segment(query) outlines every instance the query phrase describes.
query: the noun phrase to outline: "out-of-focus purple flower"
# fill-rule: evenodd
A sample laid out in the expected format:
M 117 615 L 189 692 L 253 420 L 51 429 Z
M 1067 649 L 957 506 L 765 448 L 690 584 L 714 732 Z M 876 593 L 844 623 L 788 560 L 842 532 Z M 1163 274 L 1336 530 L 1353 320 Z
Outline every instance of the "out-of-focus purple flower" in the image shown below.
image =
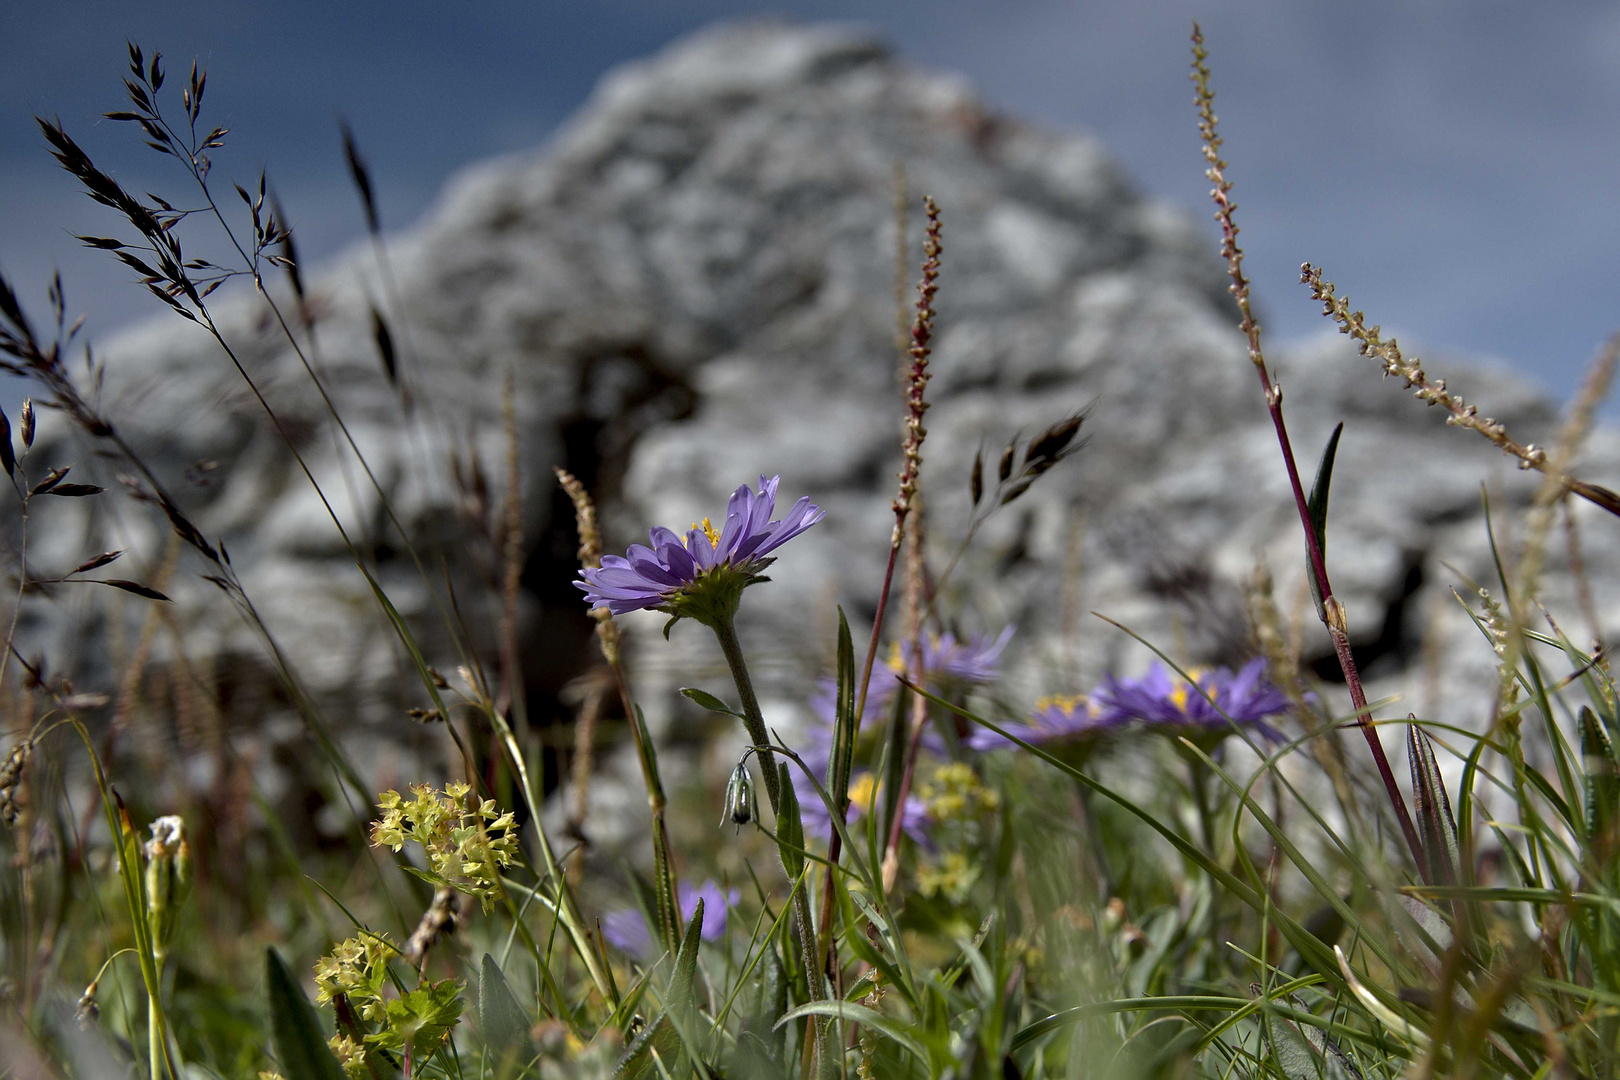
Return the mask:
M 995 636 L 975 634 L 960 641 L 952 632 L 924 635 L 921 644 L 923 684 L 939 692 L 946 692 L 954 688 L 995 682 L 1000 677 L 1000 657 L 1016 628 L 1010 624 Z M 912 645 L 895 642 L 885 664 L 873 667 L 866 717 L 870 717 L 887 705 L 900 685 L 900 677 L 910 678 Z M 831 714 L 831 693 L 827 697 L 827 716 Z M 818 702 L 813 698 L 811 704 L 814 709 Z
M 721 940 L 726 934 L 729 907 L 736 904 L 740 895 L 737 889 L 723 890 L 719 884 L 710 879 L 697 886 L 682 882 L 677 887 L 677 903 L 683 921 L 693 918 L 699 899 L 704 903 L 704 923 L 701 933 L 702 940 L 711 942 Z M 628 955 L 639 958 L 650 956 L 653 950 L 653 935 L 642 912 L 634 907 L 606 912 L 601 919 L 602 934 L 607 941 Z
M 806 834 L 829 841 L 833 833 L 831 814 L 827 806 L 802 772 L 795 770 L 793 774 L 796 795 L 800 804 L 801 821 Z M 851 777 L 848 794 L 850 799 L 846 822 L 853 824 L 870 811 L 877 789 L 876 777 L 870 771 L 860 771 Z M 902 830 L 925 847 L 932 847 L 929 835 L 930 819 L 926 804 L 916 794 L 908 795 L 902 810 Z
M 928 633 L 922 640 L 922 666 L 925 679 L 973 684 L 986 684 L 996 680 L 1000 673 L 999 659 L 1016 628 L 1010 624 L 994 637 L 976 634 L 961 642 L 949 631 L 937 636 Z M 900 671 L 908 670 L 911 648 L 907 645 L 903 658 L 899 652 L 891 659 L 891 671 L 899 661 L 902 665 Z
M 1284 737 L 1264 720 L 1291 708 L 1286 695 L 1266 680 L 1264 660 L 1255 658 L 1234 674 L 1227 668 L 1189 672 L 1197 682 L 1197 689 L 1156 662 L 1138 680 L 1107 677 L 1093 696 L 1101 718 L 1120 723 L 1136 720 L 1195 738 L 1221 737 L 1230 732 L 1230 722 L 1253 728 L 1267 738 L 1280 742 Z
M 938 686 L 951 682 L 959 684 L 985 684 L 999 678 L 999 658 L 1015 629 L 1010 625 L 994 638 L 978 634 L 961 643 L 950 633 L 925 636 L 922 651 L 925 682 Z M 811 719 L 802 732 L 801 755 L 818 777 L 823 776 L 832 750 L 836 720 L 835 709 L 836 681 L 824 676 L 808 700 Z M 871 730 L 868 723 L 879 714 L 899 685 L 897 676 L 908 672 L 906 655 L 897 642 L 887 663 L 874 667 L 863 730 Z M 931 724 L 921 734 L 921 749 L 941 757 L 948 753 L 943 738 Z
M 808 766 L 823 780 L 832 750 L 836 725 L 836 681 L 829 676 L 818 681 L 817 687 L 808 700 L 810 719 L 801 732 L 802 744 L 800 752 Z M 943 738 L 933 726 L 926 726 L 921 735 L 921 746 L 924 751 L 943 756 L 946 752 Z M 896 685 L 892 677 L 874 669 L 872 694 L 875 701 L 880 689 L 884 696 L 891 693 Z M 875 710 L 869 705 L 863 731 L 872 731 L 871 719 Z
M 921 657 L 924 682 L 938 686 L 948 684 L 979 685 L 994 682 L 1000 675 L 1000 657 L 1015 630 L 1010 624 L 996 637 L 976 634 L 960 642 L 949 630 L 941 635 L 925 634 L 921 642 Z M 898 677 L 911 674 L 912 644 L 895 642 L 884 668 L 874 670 L 871 694 L 875 700 L 886 700 L 899 684 Z
M 640 957 L 650 952 L 651 936 L 645 917 L 638 909 L 624 908 L 606 912 L 601 919 L 601 929 L 604 937 L 608 942 L 628 955 Z
M 603 555 L 601 567 L 583 569 L 576 583 L 592 607 L 606 607 L 614 616 L 648 608 L 702 619 L 715 604 L 734 610 L 738 594 L 770 563 L 769 553 L 818 522 L 824 513 L 806 497 L 799 498 L 780 520 L 772 521 L 779 477 L 761 478 L 758 493 L 743 485 L 731 495 L 723 528 L 717 533 L 706 517 L 682 537 L 662 525 L 649 531 L 650 546 L 631 545 L 624 556 Z M 692 601 L 692 610 L 682 611 L 682 600 Z
M 1092 741 L 1125 725 L 1126 721 L 1116 716 L 1105 715 L 1082 694 L 1041 698 L 1025 722 L 1010 722 L 999 725 L 1012 736 L 1032 745 L 1081 743 Z M 966 739 L 966 744 L 975 751 L 985 752 L 1017 746 L 996 732 L 984 727 L 976 727 Z

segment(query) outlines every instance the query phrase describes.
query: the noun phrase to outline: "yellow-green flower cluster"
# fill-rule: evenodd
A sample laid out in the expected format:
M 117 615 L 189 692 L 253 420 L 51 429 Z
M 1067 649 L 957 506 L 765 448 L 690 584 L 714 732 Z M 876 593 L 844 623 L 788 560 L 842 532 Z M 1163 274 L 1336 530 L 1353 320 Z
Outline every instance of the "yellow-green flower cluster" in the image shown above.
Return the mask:
M 498 872 L 511 864 L 519 849 L 514 814 L 498 811 L 493 800 L 471 798 L 469 784 L 451 781 L 442 792 L 428 785 L 412 785 L 409 801 L 393 789 L 380 795 L 378 804 L 383 816 L 372 825 L 371 844 L 399 851 L 410 840 L 421 845 L 428 865 L 418 874 L 436 885 L 453 888 L 479 898 L 487 911 L 500 891 Z
M 359 1080 L 369 1074 L 370 1070 L 366 1061 L 364 1044 L 349 1034 L 337 1034 L 328 1039 L 328 1045 L 347 1076 L 354 1080 Z
M 368 934 L 341 942 L 327 955 L 318 960 L 315 966 L 315 977 L 318 989 L 317 999 L 320 1004 L 329 1004 L 335 996 L 342 994 L 359 1013 L 368 1020 L 381 1021 L 385 1015 L 384 989 L 387 983 L 387 961 L 399 952 L 384 936 Z
M 920 864 L 916 872 L 917 891 L 923 896 L 929 898 L 941 896 L 954 903 L 963 902 L 978 879 L 979 870 L 964 852 L 952 852 L 945 855 L 936 862 Z
M 919 785 L 918 793 L 926 806 L 930 817 L 937 822 L 963 821 L 976 819 L 980 813 L 996 809 L 999 805 L 999 793 L 983 784 L 970 766 L 962 762 L 951 762 L 937 768 L 928 782 Z

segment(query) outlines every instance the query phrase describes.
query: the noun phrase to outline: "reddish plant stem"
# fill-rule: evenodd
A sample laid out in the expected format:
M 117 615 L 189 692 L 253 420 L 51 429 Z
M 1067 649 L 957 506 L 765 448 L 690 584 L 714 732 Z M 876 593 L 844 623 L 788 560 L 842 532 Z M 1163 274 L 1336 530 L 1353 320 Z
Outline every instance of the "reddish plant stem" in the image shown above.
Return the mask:
M 924 248 L 925 258 L 911 334 L 910 361 L 907 384 L 907 434 L 900 490 L 893 505 L 896 516 L 895 536 L 890 555 L 898 550 L 908 516 L 915 518 L 912 538 L 913 550 L 912 573 L 908 575 L 912 634 L 920 636 L 921 626 L 917 605 L 921 584 L 923 561 L 920 507 L 917 498 L 921 464 L 920 448 L 927 431 L 921 422 L 929 406 L 925 399 L 934 312 L 931 305 L 937 286 L 941 250 L 939 213 L 932 199 L 925 200 L 928 221 Z M 898 871 L 898 853 L 905 801 L 911 788 L 916 759 L 917 737 L 926 718 L 926 705 L 919 695 L 914 700 L 914 715 L 907 741 L 907 761 L 901 777 L 883 859 L 881 884 L 886 894 L 892 887 Z M 922 681 L 920 640 L 912 639 L 911 675 L 919 687 Z
M 921 464 L 920 448 L 927 431 L 921 423 L 929 404 L 925 401 L 934 313 L 931 303 L 938 289 L 942 227 L 938 208 L 932 198 L 924 197 L 926 220 L 923 266 L 909 342 L 906 387 L 907 408 L 899 491 L 892 506 L 896 517 L 871 637 L 864 661 L 854 712 L 855 733 L 858 738 L 899 552 L 905 537 L 907 520 L 912 511 Z M 821 907 L 823 938 L 819 951 L 835 981 L 838 963 L 830 931 L 834 894 L 833 872 L 829 869 L 825 882 Z M 841 854 L 841 832 L 835 828 L 829 841 L 828 862 L 835 866 Z M 848 792 L 835 792 L 837 817 L 847 825 Z M 910 768 L 902 780 L 902 791 L 910 785 Z
M 1421 842 L 1372 721 L 1371 714 L 1350 645 L 1344 608 L 1333 594 L 1306 497 L 1303 491 L 1282 412 L 1280 387 L 1271 382 L 1265 368 L 1260 368 L 1261 379 L 1307 542 L 1312 572 L 1323 600 L 1324 622 L 1333 644 L 1356 714 L 1357 723 L 1366 740 L 1406 840 L 1420 871 L 1424 865 Z
M 1196 85 L 1203 151 L 1222 236 L 1221 252 L 1226 261 L 1233 293 L 1242 317 L 1240 326 L 1246 336 L 1249 356 L 1257 372 L 1276 434 L 1305 536 L 1310 568 L 1322 600 L 1322 619 L 1332 641 L 1355 711 L 1357 724 L 1364 735 L 1398 821 L 1420 873 L 1425 865 L 1421 841 L 1377 734 L 1350 645 L 1344 608 L 1332 593 L 1320 543 L 1300 479 L 1282 411 L 1282 390 L 1270 377 L 1260 346 L 1260 327 L 1252 313 L 1249 282 L 1242 270 L 1242 252 L 1235 240 L 1239 231 L 1234 220 L 1235 203 L 1230 199 L 1231 183 L 1224 175 L 1227 164 L 1219 157 L 1220 138 L 1217 132 L 1202 32 L 1195 22 L 1192 38 L 1194 59 L 1192 77 Z
M 922 687 L 924 677 L 922 644 L 923 624 L 921 608 L 925 569 L 924 510 L 920 504 L 913 507 L 910 543 L 908 548 L 905 599 L 905 631 L 907 647 L 911 650 L 908 674 L 914 686 Z M 898 873 L 898 852 L 905 806 L 913 785 L 917 758 L 923 729 L 928 719 L 928 703 L 921 693 L 913 692 L 911 714 L 907 740 L 907 757 L 895 799 L 896 812 L 890 824 L 881 871 L 881 882 L 885 895 L 891 890 Z

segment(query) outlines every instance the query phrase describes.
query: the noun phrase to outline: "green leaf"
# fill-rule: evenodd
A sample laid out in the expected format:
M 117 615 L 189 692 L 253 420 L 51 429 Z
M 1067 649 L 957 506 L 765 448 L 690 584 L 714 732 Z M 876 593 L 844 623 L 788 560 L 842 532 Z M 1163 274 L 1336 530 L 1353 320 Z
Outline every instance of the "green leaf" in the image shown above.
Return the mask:
M 693 687 L 681 687 L 679 693 L 706 710 L 742 719 L 744 715 L 732 709 L 717 697 L 703 690 Z
M 688 1072 L 689 1049 L 696 1041 L 692 1023 L 699 1017 L 695 1005 L 694 987 L 704 914 L 704 904 L 700 899 L 686 929 L 675 963 L 674 970 L 665 998 L 666 1008 L 632 1043 L 616 1068 L 614 1076 L 622 1080 L 683 1075 Z
M 365 1039 L 386 1049 L 402 1052 L 408 1045 L 418 1061 L 425 1059 L 444 1045 L 459 1022 L 462 1010 L 461 984 L 452 978 L 434 983 L 426 983 L 396 999 L 387 1002 L 383 1029 Z
M 1352 1061 L 1323 1030 L 1313 1026 L 1301 1026 L 1288 1018 L 1266 1019 L 1265 1027 L 1275 1063 L 1287 1080 L 1361 1080 L 1363 1075 Z M 1291 996 L 1289 1002 L 1301 1011 L 1308 1011 L 1301 999 Z
M 1335 428 L 1324 450 L 1307 504 L 1315 544 L 1325 569 L 1326 563 L 1326 530 L 1330 484 L 1337 448 L 1344 427 L 1342 421 Z M 1307 579 L 1319 619 L 1326 623 L 1327 619 L 1325 607 L 1311 557 L 1312 537 L 1306 537 Z
M 614 1072 L 615 1080 L 641 1080 L 670 1075 L 680 1055 L 681 1041 L 667 1014 L 661 1013 L 633 1040 Z
M 840 1000 L 819 1000 L 802 1005 L 786 1013 L 778 1022 L 778 1027 L 804 1016 L 823 1016 L 841 1019 L 862 1025 L 885 1035 L 914 1055 L 926 1069 L 930 1064 L 930 1057 L 924 1045 L 912 1036 L 905 1025 L 870 1008 L 857 1004 Z
M 890 714 L 883 760 L 881 764 L 882 780 L 880 790 L 882 797 L 882 818 L 868 815 L 875 823 L 874 831 L 880 842 L 888 835 L 895 814 L 899 812 L 898 799 L 907 757 L 909 720 L 906 714 L 907 694 L 897 693 L 891 695 Z M 874 866 L 878 864 L 880 856 L 875 847 L 871 857 Z
M 700 898 L 688 923 L 675 963 L 675 967 L 666 999 L 667 1011 L 677 1024 L 689 1024 L 695 1016 L 694 1000 L 694 987 L 704 914 L 704 901 Z
M 653 797 L 661 804 L 664 800 L 664 793 L 657 764 L 656 750 L 646 724 L 643 712 L 639 705 L 633 705 L 633 724 L 636 744 L 641 761 L 644 777 L 649 789 L 649 797 Z
M 1414 812 L 1425 859 L 1424 876 L 1432 884 L 1454 884 L 1460 882 L 1461 857 L 1456 825 L 1442 775 L 1439 770 L 1430 737 L 1415 721 L 1415 716 L 1408 714 L 1408 758 L 1414 793 Z
M 532 1053 L 529 1041 L 530 1020 L 517 1000 L 494 958 L 486 952 L 481 963 L 478 1004 L 479 1024 L 487 1048 L 498 1058 L 528 1059 Z
M 612 1029 L 624 1034 L 628 1034 L 629 1029 L 649 985 L 651 971 L 643 971 L 639 977 L 629 988 L 622 997 L 619 1005 L 601 1026 L 600 1030 L 604 1031 Z
M 804 836 L 798 800 L 787 763 L 778 763 L 780 782 L 780 795 L 776 826 L 777 837 L 782 864 L 789 878 L 796 879 L 801 875 L 804 867 Z
M 273 1043 L 282 1075 L 308 1080 L 346 1080 L 344 1072 L 329 1047 L 317 1014 L 288 968 L 273 948 L 266 948 L 266 979 L 271 1017 Z
M 1580 712 L 1581 742 L 1586 794 L 1587 853 L 1597 866 L 1611 860 L 1620 844 L 1620 770 L 1613 746 L 1600 720 L 1590 708 L 1583 706 Z
M 834 741 L 828 767 L 827 785 L 835 807 L 842 808 L 847 797 L 855 743 L 858 737 L 860 718 L 855 715 L 855 666 L 851 636 L 846 618 L 840 605 L 838 610 L 839 624 L 837 649 Z
M 766 1058 L 779 1066 L 786 1054 L 786 1031 L 776 1026 L 776 1022 L 786 1011 L 788 1003 L 788 979 L 774 940 L 766 940 L 763 944 L 764 960 L 757 978 L 758 992 L 756 1015 L 747 1034 L 757 1039 Z
M 1325 562 L 1326 554 L 1326 529 L 1330 488 L 1337 448 L 1345 425 L 1341 421 L 1335 428 L 1324 450 L 1308 501 L 1308 509 L 1319 550 Z

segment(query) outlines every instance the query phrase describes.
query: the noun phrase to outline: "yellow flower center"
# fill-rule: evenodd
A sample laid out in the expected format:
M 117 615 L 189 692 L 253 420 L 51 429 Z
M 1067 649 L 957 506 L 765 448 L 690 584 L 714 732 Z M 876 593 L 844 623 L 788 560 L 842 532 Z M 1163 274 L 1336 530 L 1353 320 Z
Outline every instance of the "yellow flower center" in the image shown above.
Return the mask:
M 1192 685 L 1186 681 L 1179 681 L 1171 693 L 1170 699 L 1178 710 L 1185 712 Z M 1198 680 L 1204 672 L 1203 668 L 1196 667 L 1187 669 L 1187 675 L 1194 681 Z
M 869 812 L 874 800 L 876 789 L 876 777 L 871 773 L 864 773 L 851 780 L 848 790 L 848 797 L 851 805 L 859 807 L 863 812 Z
M 1068 713 L 1085 710 L 1089 708 L 1085 695 L 1075 695 L 1051 695 L 1043 697 L 1037 700 L 1034 707 L 1036 712 L 1052 709 L 1056 709 Z
M 690 529 L 694 531 L 701 529 L 712 547 L 717 546 L 719 534 L 713 527 L 709 518 L 705 517 L 700 523 L 694 522 Z M 690 537 L 685 545 L 690 549 Z
M 898 674 L 905 674 L 906 666 L 900 642 L 892 642 L 887 664 L 890 670 Z

